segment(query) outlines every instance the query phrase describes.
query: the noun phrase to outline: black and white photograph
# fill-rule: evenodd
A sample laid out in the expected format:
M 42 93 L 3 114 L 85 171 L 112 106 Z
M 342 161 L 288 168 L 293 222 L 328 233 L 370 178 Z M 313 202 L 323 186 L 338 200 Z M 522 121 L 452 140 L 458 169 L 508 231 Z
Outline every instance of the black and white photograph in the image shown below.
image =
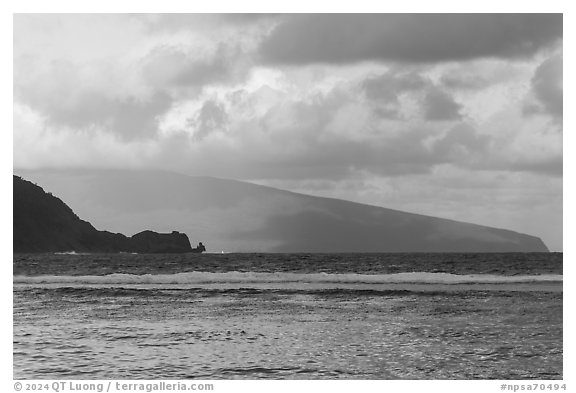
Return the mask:
M 12 376 L 23 390 L 33 390 L 26 380 L 85 381 L 76 391 L 97 380 L 197 381 L 198 390 L 217 390 L 219 380 L 446 380 L 542 381 L 549 391 L 564 391 L 563 266 L 563 13 L 27 13 L 13 13 L 12 214 Z

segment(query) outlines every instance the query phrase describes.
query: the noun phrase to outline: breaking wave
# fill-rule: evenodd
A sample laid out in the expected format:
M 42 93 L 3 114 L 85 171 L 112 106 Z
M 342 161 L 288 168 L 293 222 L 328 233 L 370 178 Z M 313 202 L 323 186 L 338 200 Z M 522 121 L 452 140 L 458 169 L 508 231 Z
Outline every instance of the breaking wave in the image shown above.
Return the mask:
M 138 275 L 118 273 L 98 276 L 94 275 L 75 276 L 67 275 L 13 276 L 13 284 L 51 284 L 90 285 L 131 285 L 136 284 L 145 285 L 150 284 L 173 285 L 230 284 L 299 284 L 484 284 L 552 283 L 563 282 L 563 276 L 555 274 L 506 276 L 483 274 L 460 275 L 447 273 L 411 272 L 388 274 L 360 274 L 298 273 L 228 272 L 222 273 L 193 271 L 173 274 L 150 274 Z

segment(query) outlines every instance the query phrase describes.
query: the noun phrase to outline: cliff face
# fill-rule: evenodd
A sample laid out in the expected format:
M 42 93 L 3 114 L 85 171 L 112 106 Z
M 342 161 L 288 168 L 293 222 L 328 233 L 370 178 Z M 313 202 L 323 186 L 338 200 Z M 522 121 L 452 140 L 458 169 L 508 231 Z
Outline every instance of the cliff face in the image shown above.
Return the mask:
M 87 252 L 121 252 L 156 253 L 172 253 L 191 252 L 192 248 L 186 234 L 175 232 L 168 234 L 161 234 L 150 231 L 144 231 L 129 238 L 122 234 L 96 230 L 90 223 L 82 220 L 61 200 L 49 193 L 44 192 L 42 188 L 17 176 L 13 176 L 13 253 L 36 252 L 62 252 L 66 251 Z
M 232 252 L 547 252 L 547 246 L 537 237 L 513 231 L 422 215 L 335 199 L 315 197 L 237 181 L 202 177 L 194 177 L 158 171 L 85 170 L 45 171 L 20 171 L 24 176 L 57 193 L 77 212 L 99 228 L 125 233 L 135 233 L 144 227 L 161 233 L 173 228 L 200 240 L 210 239 L 210 249 Z

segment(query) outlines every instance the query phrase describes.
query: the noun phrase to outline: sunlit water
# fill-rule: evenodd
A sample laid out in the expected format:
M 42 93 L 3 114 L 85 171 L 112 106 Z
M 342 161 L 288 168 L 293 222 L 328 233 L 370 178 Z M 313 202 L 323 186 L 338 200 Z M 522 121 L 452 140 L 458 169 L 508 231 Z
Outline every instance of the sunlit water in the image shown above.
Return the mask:
M 248 256 L 228 257 L 228 268 L 203 268 L 197 260 L 183 259 L 179 256 L 26 256 L 14 257 L 14 378 L 63 379 L 249 378 L 304 379 L 489 379 L 562 379 L 562 277 L 561 258 L 544 256 L 541 263 L 532 263 L 535 270 L 506 267 L 504 254 L 483 257 L 502 271 L 474 269 L 462 262 L 464 274 L 458 274 L 457 262 L 446 263 L 446 256 L 413 255 L 414 263 L 405 262 L 402 269 L 391 272 L 389 255 L 370 256 L 370 268 L 357 266 L 358 256 L 331 255 L 339 269 L 327 271 L 324 259 L 306 268 L 289 268 L 302 262 L 297 256 L 270 256 L 280 273 L 266 275 L 266 264 L 255 261 L 249 270 Z M 203 255 L 204 260 L 213 262 L 217 256 Z M 428 258 L 428 269 L 424 271 L 422 258 Z M 167 270 L 160 261 L 171 261 Z

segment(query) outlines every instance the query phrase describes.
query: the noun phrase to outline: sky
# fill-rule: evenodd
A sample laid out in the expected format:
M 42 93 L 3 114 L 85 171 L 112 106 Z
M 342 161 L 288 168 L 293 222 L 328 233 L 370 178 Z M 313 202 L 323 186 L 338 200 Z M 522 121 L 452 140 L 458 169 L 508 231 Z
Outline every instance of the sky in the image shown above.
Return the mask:
M 302 193 L 330 197 L 518 231 L 541 237 L 551 250 L 562 251 L 563 75 L 563 26 L 561 14 L 104 14 L 15 14 L 14 19 L 13 165 L 17 168 L 122 168 L 163 169 L 185 174 L 238 179 Z

